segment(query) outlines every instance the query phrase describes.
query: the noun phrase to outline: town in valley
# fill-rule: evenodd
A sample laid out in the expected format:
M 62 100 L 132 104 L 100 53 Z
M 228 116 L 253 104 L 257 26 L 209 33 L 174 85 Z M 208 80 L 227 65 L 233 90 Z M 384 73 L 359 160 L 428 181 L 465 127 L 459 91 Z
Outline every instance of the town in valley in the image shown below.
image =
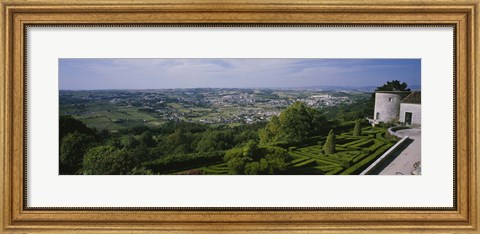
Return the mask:
M 60 114 L 73 116 L 98 130 L 108 129 L 113 131 L 124 127 L 139 126 L 157 126 L 169 121 L 179 122 L 183 121 L 210 124 L 226 124 L 230 125 L 249 124 L 269 120 L 273 116 L 277 116 L 288 106 L 298 101 L 302 102 L 313 108 L 329 111 L 329 107 L 343 106 L 370 99 L 372 93 L 359 90 L 326 88 L 262 89 L 202 88 L 191 89 L 139 90 L 88 90 L 82 91 L 60 90 Z

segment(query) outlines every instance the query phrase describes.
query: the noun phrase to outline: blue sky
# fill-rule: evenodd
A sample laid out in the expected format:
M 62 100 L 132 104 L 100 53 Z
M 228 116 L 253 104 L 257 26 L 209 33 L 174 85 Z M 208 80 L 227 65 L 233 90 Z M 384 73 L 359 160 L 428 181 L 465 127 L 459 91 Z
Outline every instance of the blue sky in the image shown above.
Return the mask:
M 335 86 L 349 86 L 353 87 L 372 86 L 380 86 L 390 80 L 399 80 L 406 83 L 410 86 L 420 86 L 421 66 L 421 59 L 59 59 L 59 89 L 65 90 L 120 89 L 155 89 L 178 88 L 244 88 L 269 87 L 273 88 L 288 87 Z

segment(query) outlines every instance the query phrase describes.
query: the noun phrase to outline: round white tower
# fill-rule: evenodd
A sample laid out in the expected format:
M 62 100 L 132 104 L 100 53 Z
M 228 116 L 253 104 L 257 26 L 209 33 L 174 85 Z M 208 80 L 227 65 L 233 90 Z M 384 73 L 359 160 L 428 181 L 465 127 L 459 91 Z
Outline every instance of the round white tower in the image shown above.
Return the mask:
M 400 103 L 403 98 L 411 92 L 403 91 L 376 91 L 375 94 L 375 103 L 374 118 L 375 122 L 383 122 L 387 123 L 392 122 L 397 122 L 399 119 Z

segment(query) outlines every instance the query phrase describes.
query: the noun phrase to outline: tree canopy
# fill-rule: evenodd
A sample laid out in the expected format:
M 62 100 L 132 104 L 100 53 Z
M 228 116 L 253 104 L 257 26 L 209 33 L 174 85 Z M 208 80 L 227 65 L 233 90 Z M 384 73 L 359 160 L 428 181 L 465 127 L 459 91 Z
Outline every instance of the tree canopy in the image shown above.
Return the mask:
M 119 149 L 115 147 L 111 146 L 99 146 L 91 149 L 87 152 L 83 160 L 83 173 L 90 175 L 122 175 L 129 174 L 135 166 L 135 161 L 134 156 L 131 151 L 123 149 Z
M 144 146 L 145 147 L 152 147 L 156 145 L 156 143 L 151 132 L 149 131 L 145 131 L 140 135 L 139 140 L 140 145 Z
M 59 130 L 60 142 L 67 134 L 76 132 L 81 133 L 88 135 L 94 136 L 95 134 L 95 130 L 87 127 L 84 123 L 68 115 L 61 115 L 59 119 Z
M 93 146 L 95 142 L 95 138 L 89 135 L 84 134 L 76 132 L 66 135 L 62 140 L 60 146 L 60 174 L 74 174 L 78 173 L 82 166 L 82 162 L 85 154 L 88 149 Z
M 301 142 L 315 135 L 324 130 L 328 122 L 324 116 L 317 110 L 309 107 L 304 102 L 296 102 L 285 109 L 278 117 L 274 116 L 264 129 L 259 134 L 261 143 L 278 142 Z
M 208 152 L 222 150 L 226 150 L 232 147 L 233 139 L 234 138 L 231 132 L 231 131 L 226 130 L 220 131 L 216 131 L 210 130 L 205 132 L 202 136 L 201 140 L 197 143 L 197 148 L 196 146 L 197 151 L 202 152 Z
M 376 90 L 377 91 L 410 91 L 410 89 L 406 87 L 408 86 L 407 83 L 403 82 L 402 84 L 399 80 L 391 80 L 393 81 L 388 81 L 382 86 L 377 87 Z
M 253 175 L 266 174 L 283 174 L 288 167 L 288 161 L 291 159 L 286 150 L 279 147 L 269 146 L 258 146 L 255 142 L 251 141 L 241 148 L 235 148 L 226 152 L 224 159 L 227 163 L 231 174 L 249 174 Z

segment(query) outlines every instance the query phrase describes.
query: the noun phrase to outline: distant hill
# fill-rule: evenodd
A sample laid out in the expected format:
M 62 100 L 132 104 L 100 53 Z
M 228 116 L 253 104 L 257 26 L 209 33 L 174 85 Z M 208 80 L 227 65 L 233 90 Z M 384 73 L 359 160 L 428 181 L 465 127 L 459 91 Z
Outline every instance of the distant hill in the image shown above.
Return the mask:
M 308 87 L 294 88 L 292 89 L 299 89 L 312 90 L 331 91 L 354 91 L 369 92 L 373 92 L 378 87 L 374 86 L 310 86 L 312 87 Z M 418 85 L 407 86 L 413 91 L 421 90 L 421 86 L 419 85 Z

